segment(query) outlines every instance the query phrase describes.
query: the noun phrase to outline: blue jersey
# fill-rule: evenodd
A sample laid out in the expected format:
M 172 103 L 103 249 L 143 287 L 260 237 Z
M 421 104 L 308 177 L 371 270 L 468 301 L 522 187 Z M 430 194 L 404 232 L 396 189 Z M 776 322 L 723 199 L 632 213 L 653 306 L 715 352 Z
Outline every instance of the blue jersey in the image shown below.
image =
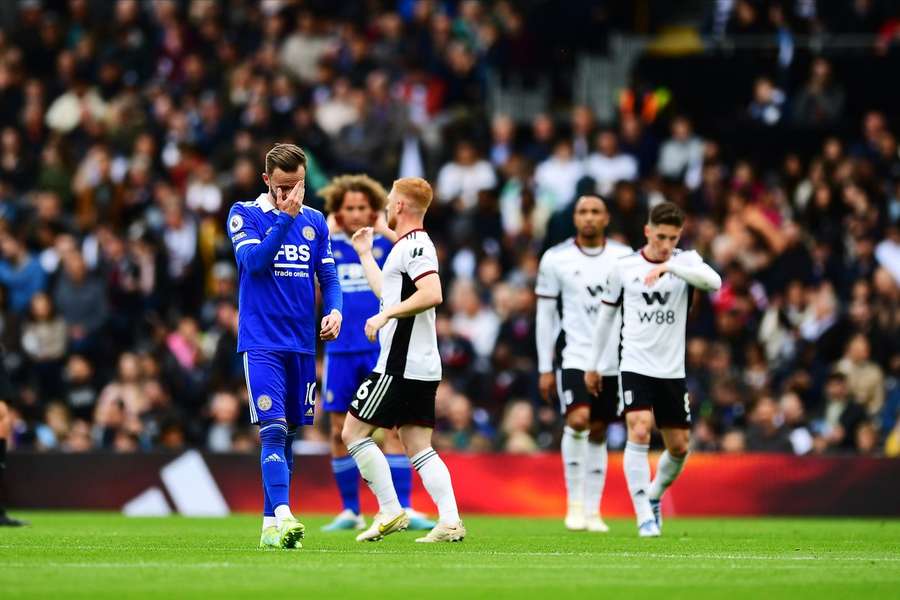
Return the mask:
M 350 240 L 343 232 L 332 235 L 332 248 L 343 298 L 344 318 L 339 338 L 326 346 L 326 354 L 370 352 L 378 350 L 379 346 L 366 338 L 364 328 L 366 320 L 380 311 L 380 302 L 370 288 L 358 255 L 354 249 Z M 383 266 L 393 244 L 386 238 L 379 235 L 373 239 L 373 256 L 379 267 Z
M 255 201 L 235 203 L 230 210 L 227 224 L 238 267 L 239 291 L 239 315 L 238 352 L 252 350 L 287 351 L 315 355 L 318 329 L 316 310 L 315 280 L 318 276 L 326 315 L 333 309 L 342 310 L 342 301 L 325 218 L 320 211 L 305 206 L 295 218 L 276 209 L 269 200 L 267 194 L 262 194 Z

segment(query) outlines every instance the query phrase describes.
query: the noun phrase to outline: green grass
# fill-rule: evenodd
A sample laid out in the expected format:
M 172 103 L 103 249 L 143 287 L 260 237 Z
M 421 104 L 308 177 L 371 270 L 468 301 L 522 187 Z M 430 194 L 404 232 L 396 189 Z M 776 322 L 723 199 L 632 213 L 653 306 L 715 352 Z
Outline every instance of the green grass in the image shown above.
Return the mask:
M 350 533 L 323 534 L 317 531 L 326 519 L 305 517 L 308 534 L 302 551 L 257 551 L 259 529 L 257 517 L 237 516 L 221 520 L 172 518 L 131 520 L 112 513 L 17 513 L 33 522 L 28 529 L 0 529 L 0 598 L 227 597 L 272 598 L 370 598 L 560 598 L 575 593 L 590 598 L 729 598 L 896 598 L 900 597 L 900 521 L 813 519 L 667 519 L 662 539 L 638 540 L 632 520 L 612 520 L 610 535 L 564 532 L 560 520 L 468 517 L 469 536 L 463 543 L 426 546 L 413 543 L 414 532 L 394 535 L 379 543 L 357 544 Z

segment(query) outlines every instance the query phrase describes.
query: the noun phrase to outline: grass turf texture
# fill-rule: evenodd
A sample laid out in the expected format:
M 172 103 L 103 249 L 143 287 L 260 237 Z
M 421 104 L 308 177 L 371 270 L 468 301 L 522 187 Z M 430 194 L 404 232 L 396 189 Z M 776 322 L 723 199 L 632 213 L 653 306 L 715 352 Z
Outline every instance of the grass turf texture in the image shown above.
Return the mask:
M 130 519 L 107 513 L 15 513 L 33 522 L 28 529 L 0 529 L 0 598 L 245 597 L 364 598 L 368 597 L 487 598 L 559 597 L 573 593 L 616 598 L 793 598 L 900 597 L 900 521 L 815 519 L 667 519 L 662 539 L 637 539 L 633 520 L 610 520 L 611 534 L 569 533 L 558 519 L 467 517 L 469 536 L 462 544 L 413 544 L 414 532 L 396 534 L 379 543 L 357 544 L 353 532 L 323 533 L 318 530 L 327 519 L 304 516 L 308 534 L 302 551 L 258 550 L 259 518 L 241 515 L 225 519 Z

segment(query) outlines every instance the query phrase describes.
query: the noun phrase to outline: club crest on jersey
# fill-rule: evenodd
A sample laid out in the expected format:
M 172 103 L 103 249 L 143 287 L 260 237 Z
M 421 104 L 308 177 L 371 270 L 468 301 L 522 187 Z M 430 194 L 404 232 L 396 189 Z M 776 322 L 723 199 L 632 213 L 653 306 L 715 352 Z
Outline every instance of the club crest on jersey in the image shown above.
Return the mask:
M 384 252 L 382 248 L 378 247 L 374 247 L 372 250 L 373 257 L 376 259 L 380 259 L 383 256 Z
M 333 252 L 333 257 L 337 259 L 342 259 L 343 257 L 343 255 L 341 251 L 339 250 Z
M 265 411 L 270 409 L 272 405 L 272 400 L 270 396 L 263 394 L 258 397 L 256 401 L 257 406 L 260 410 Z
M 305 226 L 302 230 L 302 234 L 304 238 L 310 241 L 314 240 L 316 236 L 314 228 L 310 226 Z
M 236 232 L 242 228 L 244 223 L 243 218 L 239 215 L 233 215 L 230 221 L 229 226 L 232 233 Z

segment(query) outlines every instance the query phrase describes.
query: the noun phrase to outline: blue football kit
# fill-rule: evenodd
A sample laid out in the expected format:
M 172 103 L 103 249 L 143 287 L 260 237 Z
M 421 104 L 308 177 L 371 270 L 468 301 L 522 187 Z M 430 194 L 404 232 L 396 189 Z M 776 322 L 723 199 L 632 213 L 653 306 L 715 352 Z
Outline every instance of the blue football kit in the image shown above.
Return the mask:
M 307 206 L 294 218 L 274 207 L 267 194 L 262 194 L 255 201 L 234 203 L 229 213 L 227 225 L 238 267 L 239 303 L 238 352 L 242 352 L 249 397 L 251 421 L 255 423 L 283 419 L 290 425 L 309 425 L 313 424 L 316 387 L 315 353 L 318 334 L 315 281 L 318 277 L 326 315 L 334 309 L 342 312 L 342 298 L 326 222 L 322 213 Z

